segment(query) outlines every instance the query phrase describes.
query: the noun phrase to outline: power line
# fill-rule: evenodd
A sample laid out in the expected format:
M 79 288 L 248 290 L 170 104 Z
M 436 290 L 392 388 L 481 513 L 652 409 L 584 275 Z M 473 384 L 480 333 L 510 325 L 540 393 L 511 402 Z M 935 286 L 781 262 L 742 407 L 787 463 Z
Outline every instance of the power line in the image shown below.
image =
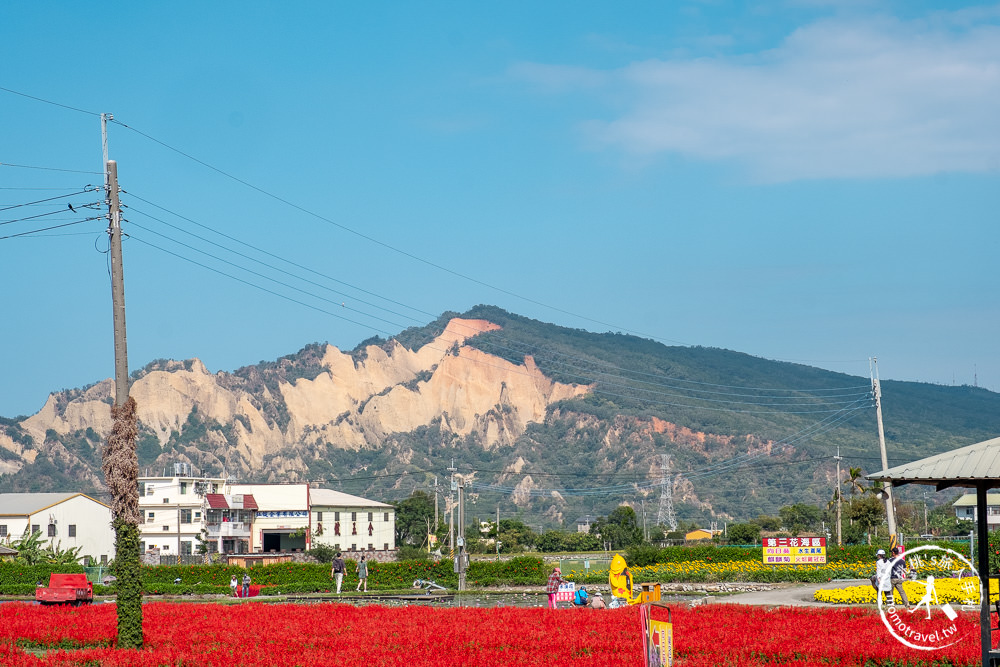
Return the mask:
M 0 211 L 8 210 L 24 206 L 28 206 L 40 204 L 47 202 L 74 196 L 97 190 L 94 188 L 89 186 L 76 192 L 24 203 L 22 204 L 11 205 L 0 208 Z
M 188 153 L 118 120 L 112 119 L 113 122 L 136 133 L 168 150 L 172 151 L 246 187 L 318 220 L 408 258 L 462 279 L 512 297 L 576 318 L 660 341 L 687 345 L 676 340 L 662 339 L 652 335 L 630 330 L 626 328 L 582 315 L 530 298 L 491 284 L 419 256 L 368 235 L 297 204 L 289 200 L 242 179 Z
M 99 117 L 100 113 L 88 111 L 80 108 L 56 102 L 39 97 L 31 95 L 4 87 L 0 87 L 0 90 L 16 95 L 30 99 L 47 104 L 85 114 Z
M 129 237 L 149 246 L 183 260 L 278 297 L 351 323 L 368 328 L 391 337 L 393 333 L 368 323 L 364 323 L 262 286 L 167 249 L 130 233 Z M 833 408 L 806 410 L 763 410 L 745 409 L 739 410 L 730 408 L 657 400 L 651 398 L 630 396 L 594 387 L 593 393 L 633 400 L 638 400 L 647 404 L 743 414 L 818 414 L 838 412 Z M 241 269 L 295 290 L 314 298 L 331 303 L 331 301 L 246 268 L 234 265 Z M 202 250 L 194 250 L 227 264 L 234 264 Z M 361 314 L 399 326 L 403 326 L 365 313 Z M 517 373 L 530 377 L 530 373 L 523 373 L 505 368 L 508 372 Z M 191 247 L 175 240 L 173 241 L 190 248 Z M 440 352 L 448 351 L 431 347 Z M 694 400 L 705 400 L 696 398 Z
M 102 172 L 99 172 L 87 170 L 77 170 L 60 168 L 37 166 L 9 163 L 0 162 L 0 166 L 5 167 L 9 167 L 60 172 L 96 175 L 102 175 Z
M 688 398 L 695 400 L 733 404 L 765 405 L 772 407 L 785 407 L 793 405 L 814 405 L 816 400 L 827 400 L 837 397 L 855 397 L 865 395 L 871 390 L 867 384 L 860 387 L 866 389 L 865 393 L 839 394 L 831 394 L 821 397 L 800 396 L 794 397 L 770 396 L 758 396 L 750 394 L 683 387 L 675 385 L 645 381 L 627 377 L 625 373 L 634 373 L 648 377 L 658 377 L 652 374 L 625 370 L 603 362 L 595 362 L 617 370 L 624 375 L 616 375 L 603 371 L 598 371 L 561 361 L 552 361 L 555 365 L 582 370 L 589 373 L 596 373 L 596 377 L 578 374 L 574 376 L 585 380 L 586 385 L 601 381 L 612 386 L 617 386 L 639 392 Z M 252 257 L 222 244 L 210 240 L 144 212 L 133 208 L 138 213 L 167 226 L 243 258 L 307 283 L 357 301 L 376 309 L 418 322 L 415 318 L 368 301 L 362 300 L 342 292 L 327 287 L 315 281 L 303 277 Z M 361 291 L 365 291 L 358 287 L 324 274 L 320 273 L 275 254 L 263 250 L 232 236 L 219 232 L 208 226 L 176 213 L 154 203 L 136 196 L 136 198 L 166 212 L 179 217 L 193 224 L 281 261 L 310 272 L 319 276 Z M 703 393 L 713 395 L 751 397 L 757 400 L 722 401 L 695 396 L 695 397 L 652 391 L 627 385 L 617 385 L 598 379 L 602 377 L 611 377 L 652 386 L 663 386 L 693 393 Z M 200 253 L 263 278 L 329 303 L 336 303 L 269 277 L 240 265 L 235 264 L 155 231 L 149 230 L 153 233 Z M 526 347 L 537 358 L 544 358 L 539 355 L 540 347 L 515 343 L 521 349 L 500 345 L 493 339 L 489 345 L 523 355 Z M 405 325 L 353 308 L 348 307 L 342 301 L 341 306 L 358 313 L 401 328 Z M 764 393 L 790 392 L 795 391 L 801 394 L 807 390 L 800 390 L 773 388 L 760 388 Z M 587 363 L 587 359 L 542 349 L 542 354 L 549 354 L 574 359 Z M 849 390 L 854 387 L 809 390 L 817 393 Z M 381 295 L 366 291 L 367 293 L 385 301 L 393 301 Z M 416 312 L 423 312 L 400 302 L 393 302 Z M 462 327 L 462 322 L 451 322 L 446 329 L 455 326 Z M 708 384 L 678 379 L 674 380 L 703 385 Z M 489 332 L 495 338 L 504 339 L 495 332 Z M 389 332 L 376 328 L 379 332 L 392 336 Z M 802 402 L 807 398 L 813 402 Z M 719 388 L 727 385 L 714 385 Z M 643 397 L 632 397 L 641 400 Z
M 11 235 L 0 236 L 0 240 L 3 240 L 35 234 L 39 232 L 66 227 L 91 221 L 100 219 L 104 219 L 104 216 L 97 216 L 58 225 L 52 226 Z

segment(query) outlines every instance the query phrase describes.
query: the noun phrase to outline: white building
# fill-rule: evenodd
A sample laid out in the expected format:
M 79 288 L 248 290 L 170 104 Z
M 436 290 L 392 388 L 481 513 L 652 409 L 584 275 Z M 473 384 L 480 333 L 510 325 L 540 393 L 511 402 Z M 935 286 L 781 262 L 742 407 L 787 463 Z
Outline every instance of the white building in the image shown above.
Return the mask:
M 210 493 L 222 493 L 225 482 L 225 478 L 214 478 L 196 477 L 190 474 L 190 467 L 183 464 L 177 464 L 174 476 L 150 477 L 139 477 L 139 506 L 143 522 L 140 526 L 140 548 L 142 552 L 158 550 L 161 556 L 185 556 L 197 554 L 198 539 L 205 524 L 205 496 Z
M 257 506 L 249 542 L 250 551 L 255 553 L 303 550 L 310 548 L 307 538 L 310 532 L 309 485 L 303 484 L 270 485 L 266 484 L 232 484 L 227 487 L 229 493 L 235 495 L 252 496 Z
M 252 494 L 223 494 L 207 493 L 205 497 L 203 511 L 204 527 L 207 533 L 208 553 L 233 554 L 243 554 L 252 553 L 251 542 L 255 520 L 256 511 L 258 507 Z
M 395 508 L 391 505 L 328 489 L 310 489 L 312 532 L 312 545 L 326 544 L 344 551 L 389 551 L 395 549 Z
M 105 564 L 114 557 L 114 535 L 110 506 L 81 493 L 0 493 L 0 541 L 19 539 L 28 530 L 40 534 L 43 543 L 53 544 L 59 549 L 79 548 L 81 559 L 88 557 Z
M 956 501 L 953 505 L 957 519 L 977 521 L 977 502 L 975 493 L 966 493 Z M 997 529 L 1000 525 L 1000 493 L 987 493 L 987 525 L 989 530 Z

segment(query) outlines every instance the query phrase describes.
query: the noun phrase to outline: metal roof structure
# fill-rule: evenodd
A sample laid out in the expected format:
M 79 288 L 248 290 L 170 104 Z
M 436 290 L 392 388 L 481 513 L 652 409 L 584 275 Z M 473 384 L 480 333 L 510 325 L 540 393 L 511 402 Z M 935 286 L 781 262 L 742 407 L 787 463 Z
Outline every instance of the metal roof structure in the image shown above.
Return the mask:
M 966 493 L 951 505 L 954 507 L 974 507 L 977 503 L 977 493 Z M 1000 493 L 987 493 L 987 502 L 988 506 L 1000 506 Z
M 988 529 L 987 518 L 988 496 L 987 490 L 1000 487 L 1000 438 L 995 438 L 880 471 L 866 476 L 868 480 L 879 481 L 895 486 L 913 483 L 917 484 L 934 485 L 938 491 L 952 487 L 972 487 L 976 489 L 977 525 L 977 540 L 980 545 L 988 544 Z M 983 667 L 992 667 L 1000 664 L 1000 650 L 992 650 L 992 631 L 989 595 L 982 595 L 980 614 L 981 651 Z M 980 591 L 989 591 L 990 571 L 988 549 L 978 548 L 977 567 L 980 583 Z
M 0 494 L 0 516 L 28 516 L 45 510 L 62 502 L 78 496 L 82 496 L 100 504 L 107 506 L 106 504 L 96 500 L 82 493 L 54 493 L 6 493 Z
M 1000 438 L 992 439 L 884 470 L 865 476 L 870 480 L 889 482 L 894 486 L 912 483 L 934 485 L 940 490 L 954 486 L 1000 488 Z
M 310 504 L 314 507 L 373 507 L 378 508 L 393 509 L 392 505 L 329 489 L 310 489 Z
M 205 496 L 209 509 L 238 509 L 257 510 L 258 506 L 252 494 L 240 494 L 230 495 L 209 493 Z

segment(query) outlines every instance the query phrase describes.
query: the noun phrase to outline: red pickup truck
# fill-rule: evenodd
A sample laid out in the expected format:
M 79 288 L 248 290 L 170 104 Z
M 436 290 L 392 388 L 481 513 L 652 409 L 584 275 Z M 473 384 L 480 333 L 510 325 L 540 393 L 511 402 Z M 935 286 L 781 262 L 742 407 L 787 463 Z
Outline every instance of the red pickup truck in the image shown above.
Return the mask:
M 36 601 L 42 604 L 71 604 L 75 606 L 93 602 L 93 584 L 87 580 L 86 574 L 58 574 L 52 573 L 50 577 L 49 586 L 44 588 L 36 588 L 35 595 Z

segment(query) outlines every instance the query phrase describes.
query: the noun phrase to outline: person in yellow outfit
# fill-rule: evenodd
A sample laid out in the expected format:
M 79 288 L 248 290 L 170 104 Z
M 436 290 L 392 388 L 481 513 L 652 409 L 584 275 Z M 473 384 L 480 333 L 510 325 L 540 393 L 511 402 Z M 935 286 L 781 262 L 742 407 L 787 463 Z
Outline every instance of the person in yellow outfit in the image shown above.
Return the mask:
M 633 585 L 632 576 L 628 569 L 627 564 L 623 556 L 616 554 L 612 560 L 609 573 L 609 580 L 612 596 L 625 599 L 630 604 L 635 604 L 641 599 L 637 596 L 633 597 L 632 589 Z

